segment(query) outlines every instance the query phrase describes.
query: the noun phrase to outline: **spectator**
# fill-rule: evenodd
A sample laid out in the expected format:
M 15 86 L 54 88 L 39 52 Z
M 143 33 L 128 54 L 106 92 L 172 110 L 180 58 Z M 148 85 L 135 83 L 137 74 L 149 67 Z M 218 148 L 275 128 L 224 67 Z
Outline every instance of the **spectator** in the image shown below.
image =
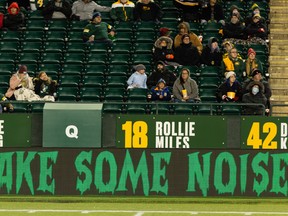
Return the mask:
M 242 22 L 241 23 L 237 15 L 232 15 L 229 23 L 228 21 L 223 28 L 223 38 L 228 38 L 241 39 L 245 39 L 244 34 L 244 29 L 245 27 Z
M 244 94 L 248 93 L 250 89 L 249 88 L 249 84 L 255 81 L 260 82 L 262 83 L 264 87 L 263 90 L 265 96 L 267 100 L 267 108 L 266 112 L 269 113 L 270 103 L 270 98 L 272 94 L 271 89 L 269 83 L 262 78 L 262 73 L 258 68 L 254 68 L 252 71 L 250 79 L 246 79 L 243 83 L 243 88 Z
M 161 27 L 159 30 L 160 37 L 163 36 L 170 37 L 171 38 L 172 29 L 171 31 L 169 28 L 165 27 Z
M 216 95 L 217 97 L 218 102 L 240 102 L 242 98 L 242 87 L 240 83 L 236 78 L 236 76 L 235 72 L 231 71 L 229 71 L 226 75 L 226 80 L 218 87 Z
M 267 105 L 267 99 L 263 92 L 264 87 L 262 83 L 258 81 L 252 81 L 247 87 L 249 92 L 243 95 L 243 102 L 246 103 L 251 103 L 260 104 L 264 105 L 265 108 L 262 107 L 264 106 L 256 106 L 250 105 L 251 106 L 246 105 L 244 113 L 247 115 L 263 115 L 264 112 L 269 112 L 269 109 L 266 109 Z
M 198 22 L 199 20 L 200 15 L 199 14 L 201 5 L 200 2 L 202 1 L 198 0 L 173 0 L 175 7 L 182 10 L 183 12 L 183 20 L 187 22 L 194 21 Z
M 43 7 L 42 12 L 43 15 L 45 19 L 49 20 L 52 19 L 70 19 L 72 12 L 72 6 L 69 0 L 51 0 Z
M 234 44 L 232 44 L 229 40 L 225 40 L 222 44 L 224 53 L 223 56 L 223 58 L 227 57 L 229 53 L 230 50 L 235 47 Z M 240 58 L 242 58 L 240 54 L 238 53 L 237 57 Z
M 196 47 L 193 46 L 190 40 L 190 38 L 188 34 L 184 34 L 182 37 L 182 42 L 180 46 L 175 49 L 175 61 L 181 65 L 188 66 L 198 65 L 200 62 L 200 56 Z
M 206 6 L 208 7 L 202 7 L 201 18 L 201 24 L 207 24 L 207 22 L 217 22 L 223 24 L 221 25 L 225 25 L 225 19 L 222 6 L 216 2 L 218 1 L 216 0 L 210 0 L 208 5 Z
M 25 65 L 21 65 L 16 73 L 12 75 L 10 79 L 9 88 L 6 93 L 5 95 L 7 99 L 12 100 L 19 100 L 38 101 L 42 99 L 34 92 L 34 86 L 32 80 L 32 78 L 28 75 L 27 71 L 27 67 Z
M 110 15 L 112 19 L 112 20 L 117 21 L 133 21 L 134 17 L 133 15 L 134 11 L 135 5 L 132 1 L 126 0 L 118 0 L 118 1 L 112 4 L 112 9 L 111 7 Z
M 245 22 L 245 26 L 247 26 L 252 23 L 253 23 L 253 17 L 255 14 L 259 14 L 261 16 L 260 11 L 260 7 L 255 3 L 251 6 L 251 10 L 250 14 L 246 17 Z M 267 22 L 261 17 L 261 22 L 263 23 Z
M 8 12 L 4 17 L 4 28 L 6 28 L 10 30 L 17 30 L 21 29 L 24 25 L 25 21 L 25 17 L 23 13 L 19 11 L 21 10 L 16 2 L 14 2 L 10 4 L 8 8 Z
M 161 79 L 158 82 L 156 87 L 154 86 L 151 90 L 151 95 L 149 95 L 147 96 L 152 98 L 150 99 L 153 101 L 170 101 L 171 99 L 171 94 L 168 87 L 167 88 L 165 80 Z
M 190 38 L 190 40 L 193 46 L 195 46 L 198 50 L 199 54 L 203 53 L 202 52 L 203 47 L 202 44 L 197 35 L 190 31 L 190 27 L 189 23 L 185 22 L 183 22 L 178 25 L 179 32 L 176 36 L 174 40 L 174 48 L 175 48 L 179 47 L 182 42 L 182 37 L 184 34 L 188 34 Z
M 242 24 L 243 21 L 243 17 L 241 16 L 241 12 L 243 12 L 243 9 L 236 6 L 237 5 L 232 5 L 230 8 L 230 16 L 227 18 L 231 18 L 234 14 L 234 16 L 238 16 L 237 17 Z
M 251 48 L 249 48 L 248 53 L 248 58 L 246 60 L 246 76 L 249 78 L 251 78 L 251 74 L 253 69 L 256 68 L 260 70 L 261 71 L 263 71 L 263 67 L 261 61 L 256 58 L 256 52 Z
M 136 4 L 134 11 L 134 17 L 136 21 L 152 21 L 159 22 L 162 16 L 162 12 L 160 7 L 152 0 L 138 0 L 138 1 Z
M 94 43 L 97 42 L 103 42 L 108 44 L 112 44 L 111 37 L 114 37 L 115 33 L 111 25 L 108 24 L 102 21 L 100 12 L 95 12 L 93 15 L 91 23 L 86 26 L 83 31 L 83 41 L 86 42 Z
M 128 89 L 135 88 L 142 88 L 147 89 L 146 80 L 147 82 L 147 75 L 145 73 L 146 68 L 143 64 L 139 64 L 134 67 L 135 71 L 129 78 L 127 81 L 128 87 Z
M 158 81 L 161 79 L 163 79 L 164 80 L 166 85 L 170 87 L 172 87 L 176 79 L 176 76 L 172 72 L 167 69 L 163 61 L 158 61 L 155 68 L 154 72 L 148 77 L 147 82 L 148 87 L 151 88 L 152 86 L 156 86 Z
M 230 49 L 228 54 L 225 58 L 224 56 L 221 64 L 224 74 L 225 77 L 226 75 L 226 73 L 230 71 L 234 71 L 235 72 L 237 77 L 240 78 L 240 77 L 242 78 L 245 74 L 245 67 L 244 62 L 242 58 L 238 56 L 238 52 L 236 48 L 231 48 L 233 49 Z
M 44 71 L 41 71 L 36 78 L 33 79 L 34 86 L 35 92 L 38 95 L 46 101 L 55 101 L 56 92 L 57 88 L 57 81 L 53 80 L 49 77 L 47 75 Z
M 13 3 L 14 2 L 16 2 L 21 9 L 23 8 L 27 11 L 31 9 L 30 4 L 30 0 L 7 0 L 7 4 L 9 5 Z
M 260 38 L 264 40 L 267 39 L 267 35 L 268 36 L 266 24 L 261 20 L 261 16 L 259 14 L 255 14 L 253 17 L 253 21 L 246 27 L 246 33 L 248 38 L 250 38 L 255 37 Z
M 190 77 L 190 73 L 189 69 L 185 68 L 183 68 L 180 73 L 179 76 L 174 83 L 173 88 L 173 93 L 175 102 L 199 102 L 200 100 L 198 90 L 198 86 L 195 80 L 194 80 Z
M 93 1 L 89 0 L 78 0 L 74 2 L 72 6 L 72 19 L 79 20 L 91 20 L 94 12 L 108 12 L 112 9 L 110 7 L 102 6 L 98 4 Z
M 201 59 L 202 64 L 210 66 L 221 66 L 222 59 L 222 55 L 223 55 L 219 47 L 217 38 L 211 37 L 208 39 L 208 43 L 204 48 L 202 52 Z
M 154 62 L 162 61 L 167 65 L 177 65 L 179 64 L 175 64 L 174 53 L 173 49 L 172 48 L 173 42 L 171 38 L 165 36 L 161 36 L 163 37 L 158 38 L 154 44 L 154 51 L 153 55 L 154 59 Z

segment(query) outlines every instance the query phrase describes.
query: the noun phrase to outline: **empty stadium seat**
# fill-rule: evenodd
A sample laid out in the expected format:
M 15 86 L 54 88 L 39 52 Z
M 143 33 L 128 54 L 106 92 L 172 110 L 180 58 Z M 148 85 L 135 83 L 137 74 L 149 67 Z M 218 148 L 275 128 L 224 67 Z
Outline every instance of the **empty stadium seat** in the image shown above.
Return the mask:
M 89 87 L 83 87 L 85 88 L 81 88 L 80 93 L 81 102 L 82 101 L 86 101 L 99 102 L 101 100 L 102 90 L 101 88 Z

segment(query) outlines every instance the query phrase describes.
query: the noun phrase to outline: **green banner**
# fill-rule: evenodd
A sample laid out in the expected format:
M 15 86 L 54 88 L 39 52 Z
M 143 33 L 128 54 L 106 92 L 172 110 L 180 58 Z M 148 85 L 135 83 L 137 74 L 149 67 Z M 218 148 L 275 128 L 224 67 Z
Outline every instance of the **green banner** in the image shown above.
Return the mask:
M 287 118 L 281 117 L 255 117 L 251 118 L 247 117 L 241 117 L 241 148 L 246 149 L 287 149 L 288 124 Z
M 102 112 L 102 104 L 88 104 L 62 103 L 46 103 L 44 107 L 43 116 L 43 147 L 101 147 L 101 130 L 102 122 L 101 118 Z
M 0 117 L 0 147 L 30 147 L 31 145 L 31 115 L 17 113 L 13 114 L 2 114 Z
M 227 127 L 226 118 L 222 116 L 182 116 L 158 115 L 154 116 L 150 115 L 149 116 L 143 115 L 121 115 L 117 117 L 116 129 L 116 144 L 118 148 L 197 148 L 227 148 Z

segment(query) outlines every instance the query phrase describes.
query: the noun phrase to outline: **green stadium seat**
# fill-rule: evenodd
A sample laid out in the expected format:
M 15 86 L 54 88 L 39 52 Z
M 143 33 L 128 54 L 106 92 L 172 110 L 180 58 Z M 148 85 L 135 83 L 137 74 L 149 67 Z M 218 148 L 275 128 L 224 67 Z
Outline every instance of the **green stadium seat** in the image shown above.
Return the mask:
M 83 77 L 83 86 L 86 87 L 90 87 L 101 88 L 104 82 L 104 77 L 102 76 L 97 76 L 87 75 Z
M 127 97 L 128 101 L 132 102 L 137 101 L 142 102 L 146 102 L 147 100 L 147 93 L 148 93 L 147 89 L 137 88 L 133 88 L 135 89 L 129 89 L 127 92 Z
M 134 46 L 134 50 L 136 54 L 152 54 L 153 47 L 154 47 L 153 43 L 148 43 L 145 42 L 141 43 L 135 43 Z
M 8 89 L 9 85 L 9 81 L 11 77 L 10 75 L 1 75 L 0 78 L 0 86 L 2 87 L 6 87 L 6 91 Z
M 146 104 L 129 103 L 128 103 L 127 102 L 126 109 L 127 114 L 146 114 L 146 108 L 147 110 Z
M 45 71 L 47 74 L 48 75 L 52 76 L 51 75 L 57 76 L 59 76 L 57 75 L 61 73 L 61 69 L 60 64 L 40 64 L 39 67 L 39 72 L 41 71 Z
M 68 42 L 66 45 L 66 51 L 70 53 L 86 53 L 87 49 L 87 45 L 85 43 L 81 42 L 77 43 L 78 42 Z
M 23 37 L 23 41 L 41 42 L 42 42 L 42 41 L 45 37 L 45 35 L 43 31 L 30 31 L 28 30 L 24 32 Z
M 30 76 L 37 75 L 39 71 L 39 68 L 37 63 L 33 62 L 34 63 L 25 63 L 26 67 L 27 65 L 28 72 Z
M 222 25 L 220 23 L 212 22 L 208 22 L 208 23 L 201 25 L 201 27 L 204 33 L 205 32 L 218 33 L 220 28 L 222 28 Z
M 90 76 L 90 75 L 99 76 L 104 76 L 106 72 L 107 68 L 108 67 L 104 64 L 96 64 L 98 65 L 91 64 L 87 64 L 85 69 L 84 74 Z
M 130 63 L 130 54 L 125 54 L 117 53 L 115 54 L 111 54 L 110 57 L 109 63 L 112 64 L 120 64 L 129 65 Z
M 48 41 L 44 43 L 43 46 L 44 52 L 51 52 L 58 53 L 62 53 L 65 47 L 65 43 L 62 41 Z
M 131 43 L 113 43 L 112 47 L 111 48 L 111 52 L 114 54 L 122 53 L 123 54 L 129 54 L 133 52 L 133 49 L 131 49 Z
M 88 24 L 89 24 L 89 22 L 85 20 L 83 21 L 72 21 L 70 25 L 70 31 L 79 31 L 83 32 L 84 27 Z
M 134 36 L 132 31 L 125 32 L 124 30 L 123 32 L 119 31 L 121 32 L 116 32 L 115 39 L 115 43 L 130 43 L 134 40 Z
M 120 23 L 115 23 L 114 29 L 115 27 L 116 32 L 122 32 L 120 31 L 128 32 L 132 32 L 134 29 L 134 23 L 132 22 L 118 22 Z
M 240 115 L 241 113 L 241 106 L 233 105 L 234 104 L 225 103 L 227 104 L 223 105 L 220 106 L 221 110 L 221 114 L 224 115 Z
M 137 54 L 133 55 L 132 61 L 133 65 L 142 64 L 146 65 L 150 65 L 151 63 L 152 62 L 153 62 L 152 58 L 152 54 Z
M 0 64 L 0 76 L 5 75 L 10 75 L 14 73 L 15 71 L 16 73 L 15 65 L 13 63 L 9 63 L 3 62 L 1 63 Z
M 23 53 L 20 53 L 19 56 L 19 60 L 20 64 L 24 64 L 31 63 L 37 64 L 39 60 L 40 54 L 41 53 L 35 52 L 27 52 Z
M 45 30 L 46 26 L 47 28 L 47 24 L 45 20 L 28 20 L 26 25 L 26 29 L 30 31 L 31 30 L 43 30 L 41 31 Z
M 20 31 L 3 31 L 2 34 L 2 39 L 0 40 L 5 41 L 10 41 L 17 42 L 21 40 L 22 36 L 22 32 Z
M 155 22 L 148 21 L 146 22 L 140 22 L 136 23 L 135 28 L 135 32 L 139 32 L 143 33 L 152 32 L 154 33 L 158 26 L 157 26 Z
M 105 88 L 105 91 L 103 92 L 104 96 L 104 100 L 107 101 L 113 101 L 122 102 L 124 99 L 126 91 L 124 88 Z
M 23 42 L 21 48 L 22 52 L 36 52 L 40 53 L 38 52 L 42 51 L 42 43 L 40 42 L 34 42 L 30 41 L 26 42 L 27 41 Z
M 40 10 L 37 10 L 33 11 L 29 11 L 29 20 L 43 20 L 44 18 L 42 14 L 42 11 Z
M 52 41 L 61 42 L 65 42 L 66 38 L 67 38 L 66 31 L 60 30 L 56 31 L 47 31 L 46 38 L 47 36 L 47 41 L 52 42 Z
M 65 19 L 52 19 L 54 20 L 49 20 L 48 25 L 48 27 L 50 31 L 53 30 L 51 31 L 59 30 L 66 31 L 68 24 L 67 20 Z
M 8 87 L 7 89 L 7 86 L 4 86 L 0 87 L 0 95 L 2 99 L 2 95 L 3 97 L 7 91 Z
M 62 68 L 63 68 L 62 73 L 64 75 L 70 75 L 81 76 L 84 70 L 84 69 L 83 65 L 79 64 L 64 64 Z
M 3 52 L 12 52 L 16 53 L 18 50 L 20 46 L 19 42 L 15 41 L 1 41 L 0 44 L 0 51 Z
M 175 21 L 163 21 L 160 23 L 159 30 L 161 27 L 165 27 L 170 29 L 174 34 L 178 33 L 178 28 L 176 27 L 180 24 L 179 23 L 176 19 Z
M 105 54 L 100 53 L 94 54 L 95 53 L 91 53 L 87 55 L 87 63 L 90 64 L 106 64 L 107 59 L 107 55 Z
M 149 105 L 150 114 L 170 114 L 171 110 L 171 104 L 169 103 L 165 104 L 161 103 L 160 104 L 158 103 L 154 103 Z
M 55 64 L 60 64 L 62 60 L 62 53 L 43 53 L 41 59 L 42 64 L 52 63 Z
M 78 94 L 78 87 L 59 87 L 58 90 L 58 94 L 57 92 L 58 97 L 58 101 L 77 101 L 79 99 Z
M 78 87 L 79 83 L 81 83 L 81 77 L 80 75 L 76 76 L 78 75 L 63 75 L 59 78 L 60 84 L 60 86 L 63 87 Z
M 17 60 L 17 53 L 13 52 L 15 53 L 0 52 L 0 63 L 15 63 L 15 60 Z
M 202 102 L 217 102 L 216 97 L 216 93 L 217 89 L 215 88 L 200 88 L 199 90 L 199 94 Z
M 89 46 L 90 53 L 92 53 L 97 54 L 95 53 L 103 54 L 107 54 L 108 48 L 107 44 L 103 43 L 93 43 L 95 44 L 91 44 L 87 45 Z
M 222 71 L 219 67 L 215 66 L 203 66 L 199 67 L 199 76 L 204 77 L 210 76 L 209 77 L 213 76 L 215 77 L 222 76 Z
M 194 107 L 193 104 L 189 103 L 175 103 L 173 107 L 174 107 L 174 113 L 177 114 L 181 114 L 192 115 L 194 111 Z
M 130 68 L 129 65 L 118 65 L 114 64 L 116 65 L 110 65 L 108 72 L 107 70 L 107 75 L 110 76 L 125 76 L 130 72 Z
M 216 103 L 214 104 L 212 103 L 208 105 L 206 104 L 202 104 L 200 103 L 195 106 L 195 114 L 201 115 L 205 114 L 203 115 L 216 115 L 218 112 L 218 104 Z
M 164 21 L 174 21 L 180 18 L 180 14 L 179 14 L 178 10 L 173 10 L 169 11 L 166 11 L 164 12 L 161 20 Z
M 81 101 L 87 101 L 96 102 L 100 102 L 102 93 L 102 89 L 101 88 L 89 87 L 85 87 L 81 89 L 80 92 Z
M 82 35 L 83 37 L 83 30 L 81 31 L 69 31 L 68 34 L 67 38 L 69 42 L 83 42 Z
M 26 113 L 30 112 L 30 103 L 28 102 L 16 101 L 12 101 L 14 102 L 11 102 L 13 106 L 13 112 L 16 113 Z
M 125 88 L 127 84 L 126 85 L 127 79 L 127 77 L 125 76 L 109 76 L 106 78 L 106 82 L 107 86 L 111 88 L 112 87 Z
M 155 41 L 156 37 L 156 36 L 155 32 L 135 32 L 135 43 L 146 42 L 153 43 Z
M 115 113 L 119 114 L 122 113 L 123 109 L 123 105 L 121 104 L 117 104 L 119 103 L 115 104 L 110 102 L 108 103 L 104 103 L 103 106 L 103 113 Z
M 85 59 L 85 53 L 65 53 L 63 56 L 64 65 L 65 64 L 83 64 Z

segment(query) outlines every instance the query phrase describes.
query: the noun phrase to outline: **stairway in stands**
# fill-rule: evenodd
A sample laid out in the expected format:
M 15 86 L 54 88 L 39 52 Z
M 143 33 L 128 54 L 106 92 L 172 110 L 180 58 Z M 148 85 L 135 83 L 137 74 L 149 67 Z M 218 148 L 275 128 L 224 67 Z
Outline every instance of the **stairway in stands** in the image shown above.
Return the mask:
M 271 104 L 286 104 L 286 106 L 273 106 L 273 116 L 288 116 L 288 39 L 288 4 L 288 0 L 271 0 L 270 3 L 270 66 L 270 84 L 272 91 Z

